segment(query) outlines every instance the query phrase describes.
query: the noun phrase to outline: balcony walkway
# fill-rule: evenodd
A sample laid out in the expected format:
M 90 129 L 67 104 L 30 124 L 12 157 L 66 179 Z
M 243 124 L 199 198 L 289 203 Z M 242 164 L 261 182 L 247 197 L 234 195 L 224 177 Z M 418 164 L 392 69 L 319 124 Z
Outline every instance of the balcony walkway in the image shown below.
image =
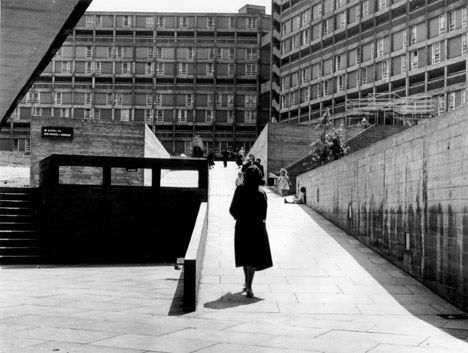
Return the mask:
M 275 267 L 256 274 L 254 285 L 255 298 L 247 299 L 240 293 L 243 281 L 242 270 L 234 267 L 233 242 L 234 222 L 228 213 L 237 170 L 233 163 L 224 169 L 221 162 L 211 171 L 209 231 L 197 312 L 186 314 L 181 313 L 180 273 L 171 266 L 145 266 L 5 267 L 0 270 L 0 352 L 31 353 L 59 352 L 80 353 L 208 352 L 285 353 L 301 352 L 360 353 L 401 353 L 468 352 L 468 320 L 451 320 L 443 318 L 437 314 L 456 314 L 461 312 L 305 206 L 283 203 L 283 199 L 268 190 L 269 206 L 267 224 Z

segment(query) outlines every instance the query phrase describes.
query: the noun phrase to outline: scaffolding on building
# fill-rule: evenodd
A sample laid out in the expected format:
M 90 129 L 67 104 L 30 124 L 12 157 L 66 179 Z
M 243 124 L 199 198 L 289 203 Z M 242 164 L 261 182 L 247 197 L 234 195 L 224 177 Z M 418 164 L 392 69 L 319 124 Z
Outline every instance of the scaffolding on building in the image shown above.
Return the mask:
M 361 121 L 365 118 L 367 122 L 380 123 L 379 118 L 381 119 L 383 124 L 400 125 L 398 124 L 409 125 L 416 125 L 422 120 L 430 118 L 436 115 L 436 106 L 432 97 L 425 95 L 415 95 L 407 97 L 401 97 L 395 93 L 371 93 L 367 96 L 359 99 L 349 99 L 346 101 L 347 105 L 347 114 L 348 126 Z

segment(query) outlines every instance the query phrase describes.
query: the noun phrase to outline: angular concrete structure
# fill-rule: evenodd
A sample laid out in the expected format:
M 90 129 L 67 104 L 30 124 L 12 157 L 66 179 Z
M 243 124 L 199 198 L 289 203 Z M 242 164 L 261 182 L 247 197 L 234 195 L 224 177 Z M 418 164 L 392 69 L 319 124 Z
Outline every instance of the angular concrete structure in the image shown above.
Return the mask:
M 42 71 L 51 60 L 57 50 L 61 45 L 81 17 L 92 0 L 0 0 L 0 7 L 0 128 L 5 125 L 8 117 Z

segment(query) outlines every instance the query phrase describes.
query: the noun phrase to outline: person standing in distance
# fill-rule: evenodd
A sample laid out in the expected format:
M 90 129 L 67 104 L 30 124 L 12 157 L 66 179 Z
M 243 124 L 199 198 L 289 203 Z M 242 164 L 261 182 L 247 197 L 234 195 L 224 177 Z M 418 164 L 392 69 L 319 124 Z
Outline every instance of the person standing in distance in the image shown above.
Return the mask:
M 250 298 L 254 296 L 252 289 L 253 279 L 256 271 L 260 271 L 273 266 L 268 236 L 265 223 L 267 212 L 267 197 L 265 192 L 259 188 L 261 180 L 261 173 L 257 166 L 253 165 L 248 167 L 244 175 L 244 184 L 237 187 L 235 191 L 229 211 L 236 221 L 235 230 L 235 261 L 236 267 L 243 267 L 245 278 L 244 289 L 246 296 Z

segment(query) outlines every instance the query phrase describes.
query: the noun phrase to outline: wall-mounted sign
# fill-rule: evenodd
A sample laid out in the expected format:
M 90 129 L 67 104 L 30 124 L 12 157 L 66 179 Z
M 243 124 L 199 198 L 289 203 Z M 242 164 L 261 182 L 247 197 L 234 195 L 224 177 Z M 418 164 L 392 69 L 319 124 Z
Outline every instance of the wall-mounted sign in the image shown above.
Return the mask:
M 46 127 L 42 127 L 42 138 L 52 138 L 69 139 L 73 139 L 73 128 L 69 127 L 54 127 L 48 126 Z

